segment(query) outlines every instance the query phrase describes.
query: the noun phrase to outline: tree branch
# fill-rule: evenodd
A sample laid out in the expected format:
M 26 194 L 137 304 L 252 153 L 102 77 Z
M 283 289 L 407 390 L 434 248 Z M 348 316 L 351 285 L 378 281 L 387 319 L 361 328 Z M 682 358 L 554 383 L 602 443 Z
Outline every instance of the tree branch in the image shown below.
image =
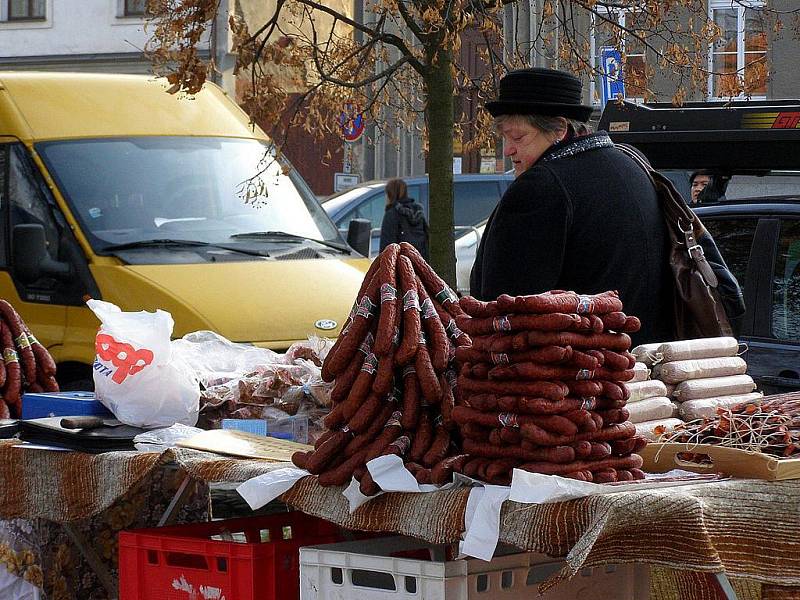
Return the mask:
M 402 38 L 393 34 L 381 33 L 353 20 L 330 8 L 312 0 L 294 0 L 297 2 L 329 15 L 363 33 L 371 37 L 377 37 L 383 42 L 393 46 L 409 58 L 408 62 L 422 75 L 426 70 L 426 67 L 418 59 L 414 58 L 413 53 Z

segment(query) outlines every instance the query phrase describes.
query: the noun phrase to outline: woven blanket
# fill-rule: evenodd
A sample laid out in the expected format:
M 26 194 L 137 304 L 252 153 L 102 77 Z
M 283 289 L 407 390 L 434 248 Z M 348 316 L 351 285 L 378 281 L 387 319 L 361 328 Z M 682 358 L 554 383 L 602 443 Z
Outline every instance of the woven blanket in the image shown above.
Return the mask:
M 567 556 L 565 577 L 585 567 L 610 563 L 645 562 L 672 568 L 710 573 L 724 571 L 730 576 L 784 586 L 800 586 L 800 481 L 730 480 L 682 487 L 617 493 L 546 505 L 526 505 L 506 501 L 501 516 L 500 541 L 553 556 Z M 33 451 L 14 448 L 11 441 L 0 443 L 0 518 L 37 517 L 60 522 L 89 517 L 102 511 L 154 469 L 174 462 L 196 479 L 208 482 L 239 482 L 290 464 L 231 459 L 189 450 L 172 450 L 162 453 L 117 452 L 98 455 Z M 461 535 L 469 490 L 464 488 L 424 494 L 385 493 L 350 514 L 340 488 L 321 488 L 314 477 L 306 477 L 280 498 L 302 511 L 353 529 L 402 533 L 436 543 L 457 542 Z
M 182 449 L 173 449 L 160 453 L 142 453 L 133 451 L 111 452 L 100 454 L 35 450 L 18 448 L 19 440 L 0 440 L 0 518 L 38 518 L 61 523 L 91 517 L 105 510 L 156 469 L 171 464 L 176 464 L 194 478 L 206 482 L 241 482 L 274 469 L 289 466 L 285 463 L 269 463 L 265 461 L 230 459 L 214 454 Z
M 500 541 L 528 550 L 555 556 L 566 556 L 567 568 L 563 575 L 568 576 L 585 567 L 611 563 L 642 562 L 709 573 L 725 571 L 728 575 L 787 586 L 800 586 L 800 481 L 772 482 L 749 480 L 730 480 L 690 486 L 595 496 L 556 504 L 530 505 L 506 502 L 501 515 Z M 283 495 L 283 500 L 301 510 L 356 529 L 394 531 L 439 543 L 458 541 L 462 529 L 467 496 L 467 490 L 454 490 L 429 494 L 385 494 L 361 507 L 351 515 L 339 490 L 323 488 L 310 476 Z
M 168 454 L 127 452 L 112 452 L 94 455 L 84 453 L 34 450 L 14 447 L 19 440 L 1 440 L 0 445 L 0 518 L 42 518 L 50 521 L 67 522 L 92 516 L 106 509 L 156 468 L 172 460 Z

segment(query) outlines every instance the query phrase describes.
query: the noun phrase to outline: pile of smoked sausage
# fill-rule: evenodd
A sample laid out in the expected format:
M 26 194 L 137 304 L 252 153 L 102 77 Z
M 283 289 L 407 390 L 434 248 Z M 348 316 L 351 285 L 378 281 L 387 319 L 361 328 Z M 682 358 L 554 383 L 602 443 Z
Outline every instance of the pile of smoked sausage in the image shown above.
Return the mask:
M 456 316 L 456 325 L 474 340 L 472 345 L 456 348 L 456 360 L 461 364 L 458 382 L 462 403 L 453 410 L 452 419 L 457 423 L 462 439 L 462 450 L 470 458 L 457 464 L 462 473 L 491 483 L 509 484 L 513 468 L 601 483 L 644 478 L 641 457 L 636 454 L 647 442 L 636 435 L 625 405 L 628 393 L 622 382 L 633 379 L 635 358 L 629 351 L 631 340 L 628 333 L 640 330 L 639 319 L 623 314 L 621 301 L 614 291 L 587 297 L 570 292 L 556 291 L 532 296 L 500 296 L 496 301 L 482 302 L 467 296 L 459 300 L 465 315 Z
M 0 418 L 21 418 L 22 396 L 24 392 L 54 392 L 59 390 L 55 377 L 56 373 L 56 366 L 49 352 L 32 334 L 11 304 L 0 298 L 0 345 L 3 359 L 0 363 Z
M 459 447 L 453 415 L 457 374 L 453 361 L 455 347 L 471 345 L 471 339 L 457 328 L 455 318 L 463 314 L 456 296 L 410 244 L 390 244 L 371 265 L 350 315 L 338 339 L 326 357 L 321 374 L 325 381 L 335 381 L 331 395 L 333 408 L 325 420 L 326 432 L 317 440 L 314 451 L 297 453 L 291 458 L 297 466 L 317 475 L 321 485 L 342 485 L 356 477 L 365 496 L 380 491 L 365 466 L 367 462 L 382 455 L 393 454 L 403 457 L 406 466 L 420 483 L 444 483 L 467 457 L 456 455 Z

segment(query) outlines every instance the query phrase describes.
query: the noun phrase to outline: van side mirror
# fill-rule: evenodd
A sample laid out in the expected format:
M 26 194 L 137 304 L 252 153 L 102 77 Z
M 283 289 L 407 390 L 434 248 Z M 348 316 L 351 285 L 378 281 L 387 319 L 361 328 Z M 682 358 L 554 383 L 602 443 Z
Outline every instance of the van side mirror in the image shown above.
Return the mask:
M 357 218 L 350 221 L 348 227 L 347 242 L 352 248 L 365 257 L 369 257 L 371 242 L 371 222 L 366 219 Z
M 21 224 L 14 227 L 12 237 L 12 263 L 15 277 L 25 284 L 33 283 L 43 276 L 50 276 L 59 279 L 67 279 L 73 274 L 69 263 L 56 261 L 52 259 L 48 253 L 44 228 L 41 224 Z

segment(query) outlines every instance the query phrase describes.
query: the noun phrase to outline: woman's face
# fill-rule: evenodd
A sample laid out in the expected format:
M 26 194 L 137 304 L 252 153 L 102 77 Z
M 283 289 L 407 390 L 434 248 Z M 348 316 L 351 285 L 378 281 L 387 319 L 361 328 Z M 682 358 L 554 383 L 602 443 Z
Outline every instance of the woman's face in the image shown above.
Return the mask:
M 515 174 L 518 177 L 535 163 L 553 143 L 555 140 L 549 139 L 545 133 L 531 125 L 523 118 L 505 120 L 500 127 L 500 131 L 503 141 L 504 156 L 509 157 L 512 162 Z

